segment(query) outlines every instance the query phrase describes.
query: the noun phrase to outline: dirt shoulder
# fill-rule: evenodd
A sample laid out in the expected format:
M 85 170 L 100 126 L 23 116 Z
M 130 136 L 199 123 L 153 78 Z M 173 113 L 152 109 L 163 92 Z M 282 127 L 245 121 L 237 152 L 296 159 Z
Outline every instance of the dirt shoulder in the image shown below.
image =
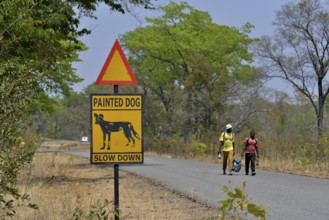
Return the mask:
M 33 164 L 32 171 L 29 169 L 30 174 L 23 174 L 21 177 L 22 188 L 30 194 L 33 202 L 37 203 L 40 208 L 37 212 L 26 209 L 17 210 L 19 219 L 71 219 L 77 207 L 86 212 L 91 209 L 92 205 L 105 199 L 114 201 L 114 170 L 112 166 L 96 165 L 90 165 L 89 160 L 84 158 L 66 155 L 59 153 L 53 153 L 37 152 Z M 215 208 L 206 206 L 190 199 L 176 192 L 169 190 L 158 182 L 148 179 L 120 170 L 119 175 L 119 199 L 121 214 L 121 219 L 178 219 L 182 220 L 201 219 L 219 219 L 219 211 Z M 110 215 L 110 220 L 114 217 Z

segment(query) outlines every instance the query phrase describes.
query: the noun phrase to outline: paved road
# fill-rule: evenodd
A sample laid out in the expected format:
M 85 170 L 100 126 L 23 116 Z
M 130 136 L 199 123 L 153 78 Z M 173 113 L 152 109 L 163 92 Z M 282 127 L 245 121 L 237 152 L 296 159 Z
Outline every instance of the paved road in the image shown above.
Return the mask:
M 232 176 L 225 176 L 221 174 L 221 167 L 219 164 L 155 157 L 144 157 L 144 165 L 120 165 L 120 170 L 124 170 L 159 181 L 169 188 L 173 189 L 201 202 L 218 207 L 218 201 L 226 199 L 226 195 L 221 192 L 222 186 L 228 185 L 231 180 L 231 187 L 238 187 L 242 188 L 243 181 L 246 181 L 246 192 L 252 198 L 251 202 L 256 204 L 265 206 L 270 215 L 268 219 L 279 220 L 329 220 L 329 180 L 320 179 L 280 173 L 258 170 L 256 176 L 245 176 L 243 170 Z M 74 154 L 85 157 L 89 157 L 89 153 L 79 153 L 75 152 Z

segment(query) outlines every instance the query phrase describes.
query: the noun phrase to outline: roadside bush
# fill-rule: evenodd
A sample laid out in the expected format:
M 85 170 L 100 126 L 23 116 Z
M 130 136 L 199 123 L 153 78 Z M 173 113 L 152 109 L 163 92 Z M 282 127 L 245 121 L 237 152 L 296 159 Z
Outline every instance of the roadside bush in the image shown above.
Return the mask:
M 190 149 L 189 149 L 191 157 L 196 157 L 200 156 L 201 157 L 208 156 L 212 156 L 217 157 L 218 147 L 216 144 L 209 144 L 201 142 L 193 141 L 190 145 Z
M 191 145 L 191 149 L 190 149 L 192 156 L 205 156 L 208 149 L 208 147 L 205 143 L 197 142 L 192 142 Z
M 8 143 L 7 147 L 2 147 L 2 152 L 0 156 L 0 185 L 1 183 L 0 192 L 0 218 L 13 217 L 15 214 L 15 207 L 22 205 L 26 205 L 31 208 L 37 209 L 37 204 L 29 203 L 30 197 L 26 194 L 21 194 L 16 185 L 18 175 L 20 171 L 23 166 L 30 163 L 34 154 L 34 149 L 32 149 L 23 142 L 22 139 L 12 137 Z
M 147 139 L 144 143 L 146 146 L 146 150 L 150 150 L 160 154 L 170 154 L 180 156 L 188 155 L 190 151 L 188 144 L 184 143 L 183 139 L 181 137 L 177 136 L 174 136 L 170 137 L 156 137 L 152 139 Z
M 96 204 L 91 205 L 91 209 L 90 210 L 86 212 L 84 211 L 79 207 L 76 208 L 71 219 L 72 220 L 80 220 L 85 219 L 92 220 L 96 219 L 101 220 L 106 220 L 111 219 L 111 215 L 120 216 L 120 210 L 114 211 L 113 206 L 113 202 L 106 199 L 104 200 L 97 200 Z
M 243 217 L 248 217 L 250 214 L 262 220 L 265 220 L 266 218 L 267 213 L 265 207 L 263 206 L 250 203 L 251 198 L 246 194 L 245 190 L 246 184 L 246 180 L 245 182 L 244 180 L 242 189 L 238 187 L 232 189 L 226 186 L 223 187 L 222 190 L 227 196 L 227 199 L 219 202 L 220 206 L 219 209 L 221 212 L 221 219 L 224 220 L 228 214 L 233 214 L 233 218 L 237 220 L 239 219 L 243 219 Z
M 323 150 L 324 151 L 319 151 L 318 154 L 321 159 L 322 157 L 324 161 L 328 161 L 329 157 L 329 135 L 323 135 L 321 139 L 320 140 L 320 145 L 322 146 Z
M 294 161 L 294 165 L 301 167 L 307 167 L 311 165 L 312 165 L 312 163 L 310 159 L 308 158 L 298 158 L 300 159 L 295 159 Z

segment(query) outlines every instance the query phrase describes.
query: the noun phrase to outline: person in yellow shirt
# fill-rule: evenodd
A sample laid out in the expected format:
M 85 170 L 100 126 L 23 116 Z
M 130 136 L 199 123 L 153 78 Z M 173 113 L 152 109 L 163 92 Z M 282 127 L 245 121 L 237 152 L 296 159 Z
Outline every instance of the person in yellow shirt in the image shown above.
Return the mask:
M 226 127 L 226 132 L 221 133 L 220 137 L 219 138 L 219 152 L 218 156 L 220 160 L 222 153 L 223 155 L 223 174 L 226 175 L 226 169 L 228 165 L 229 175 L 233 175 L 232 171 L 232 167 L 234 152 L 235 140 L 235 136 L 232 131 L 232 126 L 231 124 L 227 124 Z

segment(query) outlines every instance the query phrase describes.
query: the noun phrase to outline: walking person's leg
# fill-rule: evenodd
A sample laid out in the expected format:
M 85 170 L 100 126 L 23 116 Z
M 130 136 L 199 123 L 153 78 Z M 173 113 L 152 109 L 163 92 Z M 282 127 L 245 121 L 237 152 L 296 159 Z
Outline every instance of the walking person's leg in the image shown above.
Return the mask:
M 249 173 L 249 168 L 250 160 L 250 156 L 247 152 L 245 155 L 245 174 L 248 175 Z
M 251 167 L 253 177 L 255 174 L 256 176 L 255 168 L 256 154 L 251 154 Z
M 233 151 L 234 150 L 228 152 L 228 166 L 229 174 L 232 175 L 233 173 L 232 174 L 233 166 Z
M 223 174 L 226 175 L 227 162 L 228 156 L 228 152 L 224 151 L 223 152 Z

